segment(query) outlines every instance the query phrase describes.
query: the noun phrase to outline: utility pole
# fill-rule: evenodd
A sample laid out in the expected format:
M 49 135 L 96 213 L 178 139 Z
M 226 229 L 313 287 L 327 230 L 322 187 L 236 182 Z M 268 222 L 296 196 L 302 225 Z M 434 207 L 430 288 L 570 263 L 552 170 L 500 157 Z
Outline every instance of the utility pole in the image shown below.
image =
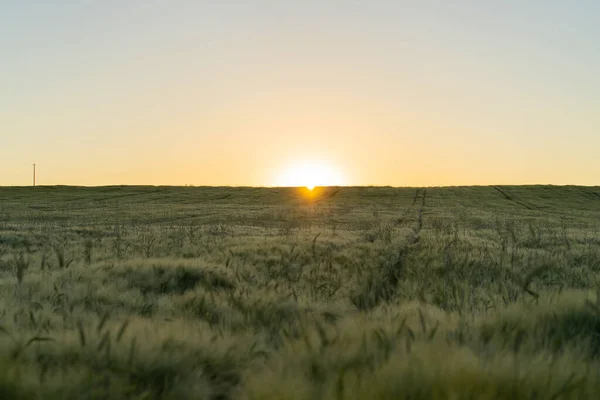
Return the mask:
M 34 162 L 33 167 L 33 186 L 36 186 L 36 165 Z

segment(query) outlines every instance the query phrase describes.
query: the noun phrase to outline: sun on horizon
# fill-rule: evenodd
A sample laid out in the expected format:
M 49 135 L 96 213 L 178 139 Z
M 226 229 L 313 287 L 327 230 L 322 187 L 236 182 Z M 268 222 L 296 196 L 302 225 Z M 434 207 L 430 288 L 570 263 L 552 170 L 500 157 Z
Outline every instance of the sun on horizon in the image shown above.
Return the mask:
M 281 172 L 274 185 L 274 186 L 291 187 L 305 187 L 312 191 L 315 187 L 322 186 L 343 186 L 345 181 L 341 173 L 333 167 L 325 163 L 315 162 L 303 162 L 290 165 Z

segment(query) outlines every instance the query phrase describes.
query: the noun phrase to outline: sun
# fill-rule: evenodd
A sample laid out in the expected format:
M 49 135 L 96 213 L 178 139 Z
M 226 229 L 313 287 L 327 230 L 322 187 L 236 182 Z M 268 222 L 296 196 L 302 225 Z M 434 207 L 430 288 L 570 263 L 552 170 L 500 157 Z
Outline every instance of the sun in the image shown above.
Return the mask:
M 303 162 L 290 165 L 282 172 L 277 181 L 276 186 L 296 187 L 305 187 L 311 191 L 318 186 L 339 186 L 343 185 L 342 175 L 331 166 L 324 163 L 310 162 Z

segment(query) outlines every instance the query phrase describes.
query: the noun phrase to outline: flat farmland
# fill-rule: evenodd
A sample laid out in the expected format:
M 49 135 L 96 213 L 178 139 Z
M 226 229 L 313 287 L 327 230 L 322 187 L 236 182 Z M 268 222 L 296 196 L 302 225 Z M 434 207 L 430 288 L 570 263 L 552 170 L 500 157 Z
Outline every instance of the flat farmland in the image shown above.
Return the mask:
M 600 399 L 600 188 L 571 186 L 499 186 L 404 188 L 377 187 L 265 188 L 115 186 L 94 188 L 74 187 L 0 188 L 0 398 L 5 399 L 218 399 Z

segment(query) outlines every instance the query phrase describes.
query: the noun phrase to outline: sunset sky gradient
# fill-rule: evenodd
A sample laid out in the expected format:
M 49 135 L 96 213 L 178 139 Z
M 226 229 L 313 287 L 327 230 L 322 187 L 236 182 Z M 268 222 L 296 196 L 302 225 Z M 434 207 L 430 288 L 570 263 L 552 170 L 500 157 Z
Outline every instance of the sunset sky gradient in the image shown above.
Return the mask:
M 290 164 L 315 162 L 327 164 L 344 177 L 344 184 L 410 186 L 484 184 L 600 184 L 600 1 L 391 1 L 241 1 L 26 1 L 8 0 L 0 8 L 0 185 L 30 185 L 32 163 L 37 163 L 39 184 L 97 185 L 116 184 L 272 185 Z

